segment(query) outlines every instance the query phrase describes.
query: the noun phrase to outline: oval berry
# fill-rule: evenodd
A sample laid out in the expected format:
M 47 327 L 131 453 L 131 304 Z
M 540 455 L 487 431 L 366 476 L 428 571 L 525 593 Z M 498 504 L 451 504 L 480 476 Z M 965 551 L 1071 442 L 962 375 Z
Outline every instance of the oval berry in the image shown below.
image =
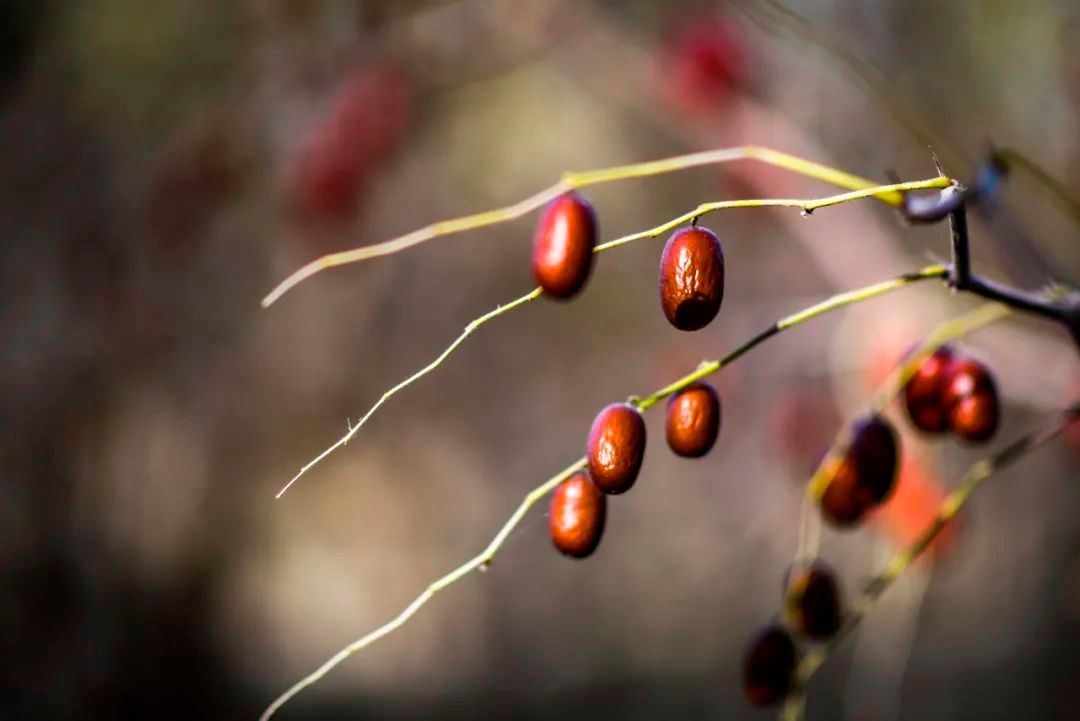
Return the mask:
M 539 221 L 533 240 L 532 267 L 534 278 L 547 295 L 561 299 L 567 299 L 577 294 L 584 286 L 590 273 L 597 237 L 597 221 L 594 209 L 583 196 L 574 191 L 570 191 L 553 200 L 545 209 Z
M 954 364 L 949 382 L 943 395 L 950 425 L 959 438 L 972 442 L 983 442 L 990 439 L 996 431 L 1000 420 L 1000 406 L 998 392 L 991 372 L 984 364 L 974 359 L 966 358 Z
M 852 428 L 851 441 L 846 454 L 853 459 L 860 483 L 866 490 L 872 504 L 876 505 L 886 501 L 894 488 L 898 465 L 899 447 L 898 437 L 890 422 L 882 416 L 875 414 L 857 421 Z
M 913 425 L 920 430 L 929 433 L 941 433 L 949 430 L 949 419 L 944 397 L 946 389 L 950 381 L 955 354 L 949 346 L 941 346 L 926 358 L 904 387 L 904 398 L 907 411 Z
M 786 592 L 786 611 L 792 627 L 796 632 L 809 638 L 820 641 L 830 639 L 839 629 L 842 617 L 839 586 L 832 571 L 824 563 L 816 562 L 809 567 L 797 570 L 788 581 Z
M 839 460 L 831 474 L 829 482 L 819 501 L 819 505 L 825 519 L 833 526 L 839 528 L 849 528 L 860 522 L 864 516 L 873 506 L 865 489 L 860 483 L 855 463 L 849 457 L 844 457 Z
M 795 645 L 789 633 L 778 625 L 772 625 L 760 631 L 752 640 L 745 655 L 743 665 L 743 687 L 746 698 L 755 705 L 764 706 L 775 704 L 783 700 L 791 690 L 797 661 L 797 653 Z
M 665 426 L 668 445 L 676 455 L 691 458 L 698 458 L 708 453 L 715 443 L 721 425 L 722 411 L 720 400 L 712 385 L 702 381 L 690 386 L 671 397 L 667 405 Z
M 660 262 L 659 285 L 661 304 L 665 315 L 671 324 L 680 330 L 691 331 L 703 328 L 717 315 L 723 300 L 725 280 L 725 264 L 721 245 L 716 235 L 706 228 L 698 226 L 681 228 L 670 237 L 664 247 Z
M 849 527 L 861 520 L 865 513 L 886 500 L 894 488 L 899 455 L 897 435 L 889 422 L 879 415 L 872 415 L 853 423 L 845 452 L 834 464 L 830 472 L 830 479 L 820 499 L 820 506 L 826 519 L 836 527 Z
M 549 531 L 553 546 L 562 553 L 575 558 L 585 558 L 595 551 L 602 537 L 606 516 L 606 498 L 585 473 L 576 473 L 562 482 L 553 493 L 549 513 Z
M 621 494 L 630 489 L 636 480 L 643 460 L 646 437 L 645 423 L 637 408 L 625 403 L 616 403 L 605 407 L 594 419 L 587 438 L 586 450 L 589 474 L 597 487 L 603 492 L 609 494 Z

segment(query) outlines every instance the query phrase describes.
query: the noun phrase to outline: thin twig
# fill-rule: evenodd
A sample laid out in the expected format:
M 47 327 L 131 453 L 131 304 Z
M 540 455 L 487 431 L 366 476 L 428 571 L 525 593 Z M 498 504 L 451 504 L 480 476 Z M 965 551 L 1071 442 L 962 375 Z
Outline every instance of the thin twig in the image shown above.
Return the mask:
M 262 307 L 268 307 L 295 286 L 323 270 L 394 253 L 436 238 L 506 222 L 523 216 L 569 190 L 628 179 L 648 177 L 705 165 L 725 163 L 740 160 L 752 160 L 782 168 L 850 190 L 863 190 L 878 185 L 873 182 L 831 167 L 768 148 L 751 145 L 700 152 L 653 161 L 590 171 L 566 173 L 560 181 L 519 202 L 500 208 L 453 219 L 437 222 L 384 242 L 322 256 L 301 267 L 285 279 L 262 300 Z M 878 199 L 895 207 L 900 205 L 903 197 L 899 191 L 882 190 L 874 194 Z
M 336 666 L 352 655 L 399 628 L 440 591 L 448 587 L 473 571 L 490 565 L 506 540 L 532 506 L 555 488 L 566 478 L 585 467 L 586 458 L 581 456 L 557 474 L 529 492 L 510 518 L 482 552 L 431 584 L 392 620 L 341 649 L 312 673 L 302 679 L 274 701 L 262 714 L 259 721 L 266 721 L 283 705 L 305 688 L 317 682 Z M 947 266 L 933 265 L 916 272 L 833 296 L 804 310 L 783 318 L 749 339 L 720 359 L 701 363 L 695 371 L 635 402 L 639 409 L 645 410 L 667 397 L 728 365 L 769 338 L 834 310 L 877 297 L 921 281 L 946 278 L 948 271 Z

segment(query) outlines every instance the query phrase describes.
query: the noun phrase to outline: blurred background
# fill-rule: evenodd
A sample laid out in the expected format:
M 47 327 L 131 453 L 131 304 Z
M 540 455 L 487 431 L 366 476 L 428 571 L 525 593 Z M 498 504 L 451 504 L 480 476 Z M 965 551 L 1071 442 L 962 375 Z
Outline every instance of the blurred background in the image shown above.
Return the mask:
M 838 291 L 914 269 L 948 253 L 945 227 L 905 228 L 890 209 L 866 201 L 801 217 L 796 210 L 732 210 L 703 220 L 726 244 L 727 298 L 717 322 L 693 335 L 673 330 L 660 313 L 655 278 L 662 237 L 601 255 L 585 293 L 569 305 L 542 299 L 484 326 L 434 374 L 390 400 L 356 438 L 275 502 L 275 491 L 394 384 L 435 357 L 471 319 L 533 287 L 528 264 L 534 216 L 317 276 L 264 312 L 258 300 L 295 267 L 323 253 L 387 239 L 429 222 L 513 202 L 574 171 L 744 143 L 767 145 L 883 181 L 935 176 L 930 144 L 949 176 L 967 178 L 991 146 L 1016 148 L 1076 196 L 1080 180 L 1080 7 L 1070 1 L 943 3 L 932 0 L 749 0 L 727 3 L 579 0 L 104 2 L 9 0 L 0 6 L 0 226 L 2 233 L 0 512 L 0 718 L 17 721 L 144 718 L 254 719 L 273 698 L 343 645 L 391 618 L 431 581 L 481 550 L 527 491 L 580 455 L 592 415 L 606 403 L 657 388 L 785 315 Z M 921 332 L 977 304 L 930 283 L 829 316 L 777 338 L 716 378 L 726 414 L 719 444 L 703 461 L 676 459 L 662 443 L 661 412 L 646 415 L 652 441 L 635 491 L 610 501 L 607 534 L 594 557 L 575 563 L 551 549 L 542 502 L 512 536 L 491 570 L 450 588 L 399 631 L 353 658 L 281 710 L 280 719 L 769 718 L 743 701 L 739 669 L 745 641 L 779 609 L 781 581 L 795 550 L 803 483 L 843 421 L 865 408 L 878 382 Z M 1075 430 L 986 484 L 942 543 L 892 590 L 811 684 L 809 719 L 1080 719 L 1080 433 Z M 865 529 L 824 536 L 823 554 L 851 594 L 915 533 L 966 466 L 1080 394 L 1077 354 L 1063 333 L 1039 320 L 1017 318 L 976 334 L 962 346 L 993 366 L 1007 406 L 994 442 L 978 449 L 915 436 L 894 407 L 906 454 L 899 496 Z M 1027 286 L 1080 281 L 1077 219 L 1031 173 L 1015 172 L 997 205 L 971 220 L 977 270 Z M 589 189 L 604 240 L 658 224 L 705 201 L 745 197 L 819 197 L 833 189 L 762 165 L 739 163 Z

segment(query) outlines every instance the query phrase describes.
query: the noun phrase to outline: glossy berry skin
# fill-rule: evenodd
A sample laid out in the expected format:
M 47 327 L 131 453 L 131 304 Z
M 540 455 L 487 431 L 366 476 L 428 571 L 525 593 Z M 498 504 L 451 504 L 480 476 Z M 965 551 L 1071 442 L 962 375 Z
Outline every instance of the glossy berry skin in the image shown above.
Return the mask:
M 947 386 L 943 395 L 950 425 L 958 437 L 969 442 L 983 442 L 989 440 L 996 432 L 1000 419 L 1000 404 L 997 388 L 990 370 L 982 363 L 974 359 L 966 358 L 955 363 Z
M 662 252 L 659 275 L 659 291 L 663 312 L 671 324 L 680 330 L 689 331 L 699 330 L 709 324 L 717 314 L 722 304 L 725 282 L 725 263 L 721 245 L 716 235 L 706 228 L 697 225 L 677 230 L 668 240 Z
M 951 378 L 953 365 L 956 360 L 955 354 L 949 346 L 941 346 L 925 359 L 919 368 L 906 384 L 904 390 L 904 401 L 910 420 L 915 427 L 924 432 L 938 434 L 949 430 L 949 416 L 944 397 Z
M 721 425 L 722 415 L 722 408 L 719 397 L 712 385 L 702 381 L 694 384 L 679 392 L 670 398 L 667 405 L 665 425 L 667 442 L 672 451 L 677 455 L 690 458 L 698 458 L 708 453 L 715 443 Z
M 625 402 L 606 406 L 594 419 L 587 438 L 586 451 L 589 474 L 596 486 L 603 492 L 609 494 L 620 494 L 629 490 L 636 481 L 644 456 L 646 433 L 644 421 L 639 411 Z
M 573 558 L 585 558 L 594 552 L 602 537 L 606 516 L 606 498 L 585 473 L 577 473 L 562 482 L 553 493 L 549 511 L 549 531 L 553 546 L 562 553 Z
M 888 421 L 879 415 L 871 415 L 856 422 L 852 427 L 847 449 L 831 470 L 831 479 L 820 500 L 823 515 L 833 525 L 841 528 L 850 527 L 862 519 L 866 512 L 885 501 L 894 488 L 898 464 L 899 450 L 896 432 Z
M 555 199 L 546 207 L 539 221 L 533 240 L 532 267 L 534 278 L 548 296 L 560 299 L 568 299 L 579 293 L 586 283 L 591 270 L 598 231 L 595 211 L 585 198 L 573 190 Z
M 789 633 L 779 625 L 772 625 L 761 630 L 752 640 L 745 654 L 743 664 L 743 687 L 746 698 L 753 704 L 759 706 L 766 706 L 778 703 L 786 697 L 792 688 L 793 676 L 798 659 L 795 645 Z
M 792 627 L 797 633 L 817 641 L 823 641 L 832 637 L 839 629 L 842 617 L 840 591 L 834 574 L 824 563 L 816 562 L 809 567 L 797 570 L 788 581 L 786 592 L 786 611 Z

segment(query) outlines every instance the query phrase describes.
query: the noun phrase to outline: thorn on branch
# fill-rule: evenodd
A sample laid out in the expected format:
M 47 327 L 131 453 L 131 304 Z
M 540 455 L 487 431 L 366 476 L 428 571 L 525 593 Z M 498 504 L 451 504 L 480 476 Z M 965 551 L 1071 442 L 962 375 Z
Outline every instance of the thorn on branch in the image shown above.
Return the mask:
M 927 196 L 905 193 L 900 207 L 901 214 L 908 223 L 915 224 L 929 224 L 943 220 L 960 207 L 976 201 L 983 202 L 993 199 L 998 193 L 1003 182 L 1009 173 L 1009 168 L 1002 154 L 993 151 L 987 159 L 978 169 L 972 182 L 966 186 L 957 184 L 944 189 L 936 194 Z

